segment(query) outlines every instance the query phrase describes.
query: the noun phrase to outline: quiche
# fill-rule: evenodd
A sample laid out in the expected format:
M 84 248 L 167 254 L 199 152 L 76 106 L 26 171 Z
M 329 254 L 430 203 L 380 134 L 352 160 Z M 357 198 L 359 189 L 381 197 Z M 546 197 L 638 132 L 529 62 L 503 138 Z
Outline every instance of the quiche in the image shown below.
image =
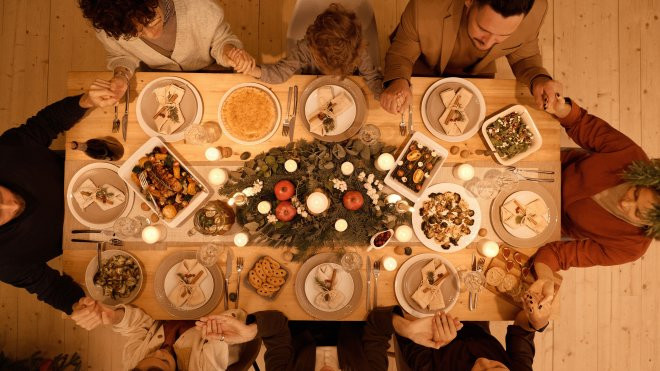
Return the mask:
M 272 99 L 267 93 L 260 89 L 252 87 L 244 87 L 236 90 L 231 93 L 224 102 L 221 110 L 222 120 L 225 128 L 231 136 L 242 141 L 251 142 L 260 140 L 267 136 L 273 129 L 276 124 L 276 108 Z

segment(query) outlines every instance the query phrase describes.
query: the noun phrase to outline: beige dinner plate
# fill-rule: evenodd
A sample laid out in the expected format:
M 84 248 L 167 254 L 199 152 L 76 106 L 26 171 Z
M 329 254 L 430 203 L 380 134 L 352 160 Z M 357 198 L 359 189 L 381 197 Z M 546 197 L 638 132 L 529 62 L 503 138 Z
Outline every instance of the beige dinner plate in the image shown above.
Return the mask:
M 99 162 L 85 165 L 75 173 L 71 179 L 67 191 L 67 203 L 72 214 L 79 222 L 88 227 L 97 229 L 112 228 L 115 220 L 130 213 L 133 204 L 134 194 L 118 174 L 118 167 L 112 164 L 103 162 Z M 83 210 L 76 201 L 73 195 L 78 189 L 87 179 L 91 180 L 96 186 L 100 186 L 104 184 L 108 184 L 120 190 L 125 196 L 125 200 L 122 204 L 107 210 L 103 210 L 94 202 Z
M 174 253 L 163 259 L 156 271 L 154 277 L 154 287 L 156 300 L 167 312 L 178 319 L 190 320 L 197 319 L 212 312 L 219 304 L 223 295 L 223 284 L 224 280 L 222 272 L 216 264 L 206 268 L 210 274 L 201 284 L 201 287 L 208 299 L 204 304 L 198 307 L 190 308 L 182 308 L 174 306 L 168 298 L 168 289 L 172 289 L 173 285 L 171 285 L 172 278 L 172 268 L 181 262 L 185 259 L 196 259 L 196 251 L 184 251 Z
M 172 76 L 170 77 L 162 77 L 149 82 L 141 91 L 136 102 L 136 111 L 138 122 L 147 135 L 152 136 L 161 136 L 165 142 L 173 142 L 183 140 L 185 131 L 191 124 L 198 124 L 201 120 L 203 112 L 203 105 L 201 97 L 198 91 L 191 83 L 184 79 Z M 180 103 L 180 108 L 185 122 L 171 134 L 163 134 L 158 131 L 153 117 L 156 113 L 159 105 L 155 95 L 153 91 L 158 88 L 170 85 L 174 84 L 184 89 L 185 93 Z
M 322 253 L 313 256 L 303 263 L 297 273 L 295 281 L 295 289 L 296 297 L 303 310 L 313 317 L 320 320 L 339 320 L 351 314 L 358 306 L 361 299 L 362 285 L 362 279 L 359 270 L 348 272 L 353 282 L 353 291 L 351 297 L 344 306 L 337 310 L 331 311 L 320 310 L 313 305 L 308 298 L 306 291 L 306 282 L 310 273 L 320 265 L 324 263 L 329 263 L 340 264 L 337 254 L 331 253 Z
M 398 301 L 404 310 L 418 318 L 432 316 L 435 312 L 422 308 L 411 298 L 421 283 L 421 269 L 432 259 L 440 259 L 447 268 L 451 276 L 441 284 L 441 290 L 447 306 L 442 310 L 449 312 L 457 302 L 460 290 L 460 281 L 455 266 L 440 254 L 427 253 L 414 256 L 408 259 L 399 269 L 395 278 L 395 294 Z
M 342 79 L 332 76 L 322 76 L 312 81 L 304 90 L 299 100 L 299 108 L 297 118 L 304 124 L 308 131 L 310 130 L 310 125 L 307 119 L 306 111 L 311 111 L 311 107 L 316 107 L 319 105 L 310 101 L 315 97 L 318 88 L 328 85 L 333 86 L 333 92 L 335 95 L 342 89 L 348 92 L 354 103 L 354 108 L 352 108 L 339 117 L 341 130 L 335 130 L 328 135 L 320 135 L 313 133 L 309 133 L 315 138 L 322 141 L 331 142 L 338 142 L 349 139 L 357 134 L 366 120 L 367 108 L 366 101 L 363 92 L 357 84 L 348 78 Z M 354 117 L 351 123 L 346 121 L 349 117 Z
M 557 206 L 552 195 L 542 186 L 533 182 L 521 181 L 516 187 L 510 190 L 500 192 L 493 202 L 491 208 L 491 220 L 493 228 L 496 233 L 504 242 L 516 247 L 539 247 L 545 243 L 552 235 L 559 220 Z M 537 195 L 543 200 L 548 208 L 548 219 L 549 223 L 547 227 L 544 231 L 536 235 L 530 234 L 528 238 L 522 238 L 511 233 L 504 225 L 501 219 L 501 207 L 511 195 L 518 193 L 524 191 L 528 191 Z

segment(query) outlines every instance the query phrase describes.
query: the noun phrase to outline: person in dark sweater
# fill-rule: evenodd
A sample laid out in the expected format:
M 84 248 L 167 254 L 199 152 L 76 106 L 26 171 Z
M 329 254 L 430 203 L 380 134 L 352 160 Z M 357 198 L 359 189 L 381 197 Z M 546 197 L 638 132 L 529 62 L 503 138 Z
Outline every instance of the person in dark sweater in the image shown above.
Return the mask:
M 61 133 L 67 130 L 80 120 L 90 108 L 107 106 L 117 103 L 106 81 L 97 80 L 85 94 L 65 98 L 48 106 L 27 120 L 25 124 L 5 131 L 0 137 L 0 281 L 36 293 L 38 299 L 70 315 L 74 305 L 85 293 L 69 276 L 64 276 L 48 266 L 47 262 L 62 253 L 62 231 L 64 212 L 64 159 L 48 148 L 51 142 Z

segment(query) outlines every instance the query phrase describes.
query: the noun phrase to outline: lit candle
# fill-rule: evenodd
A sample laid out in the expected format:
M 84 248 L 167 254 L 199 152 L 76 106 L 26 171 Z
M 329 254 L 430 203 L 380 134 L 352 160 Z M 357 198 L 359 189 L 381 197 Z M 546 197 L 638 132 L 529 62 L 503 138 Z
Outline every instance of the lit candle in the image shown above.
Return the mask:
M 272 207 L 270 202 L 266 201 L 262 201 L 258 204 L 257 208 L 259 213 L 264 214 L 264 215 L 269 213 Z
M 457 178 L 464 181 L 468 181 L 472 179 L 474 177 L 475 171 L 473 166 L 469 164 L 465 163 L 457 165 L 456 165 L 453 170 L 453 175 Z
M 346 220 L 344 219 L 338 219 L 335 223 L 335 229 L 340 232 L 341 232 L 345 231 L 348 227 L 348 224 Z
M 227 172 L 225 169 L 217 168 L 213 168 L 213 169 L 209 171 L 209 176 L 208 174 L 209 182 L 213 185 L 224 185 L 227 181 Z
M 247 234 L 243 232 L 238 232 L 234 237 L 234 244 L 239 247 L 241 247 L 246 246 L 249 240 L 249 238 Z
M 215 147 L 208 147 L 205 152 L 205 156 L 208 161 L 217 161 L 220 157 L 221 154 L 219 150 Z
M 413 232 L 411 227 L 407 225 L 401 225 L 395 229 L 395 236 L 398 241 L 403 242 L 409 242 L 412 238 Z
M 323 192 L 317 191 L 309 195 L 306 202 L 308 210 L 313 214 L 319 214 L 323 212 L 328 209 L 329 205 L 329 199 Z
M 284 163 L 284 166 L 286 171 L 291 173 L 296 171 L 298 167 L 297 161 L 290 159 Z
M 161 230 L 162 229 L 157 226 L 146 226 L 142 231 L 142 235 L 141 235 L 144 242 L 148 244 L 152 244 L 156 243 L 160 241 L 163 235 Z
M 414 208 L 409 205 L 407 201 L 403 200 L 399 200 L 401 201 L 396 202 L 395 209 L 400 213 L 413 212 L 414 210 Z
M 377 159 L 374 164 L 377 170 L 382 171 L 389 171 L 393 166 L 395 162 L 395 160 L 391 153 L 382 153 Z
M 354 165 L 350 162 L 343 162 L 341 166 L 341 170 L 342 174 L 347 176 L 353 173 L 354 169 Z
M 245 194 L 239 192 L 235 194 L 234 194 L 232 198 L 229 201 L 230 206 L 235 204 L 237 206 L 242 206 L 246 204 L 247 202 L 247 198 Z
M 477 245 L 477 251 L 483 256 L 491 258 L 497 256 L 499 252 L 499 246 L 497 242 L 491 240 L 485 239 L 481 239 Z
M 392 257 L 388 256 L 386 256 L 382 258 L 382 264 L 383 268 L 387 271 L 393 271 L 396 269 L 398 264 L 397 260 Z
M 399 202 L 402 198 L 399 194 L 391 194 L 386 197 L 386 202 L 391 203 L 395 203 Z

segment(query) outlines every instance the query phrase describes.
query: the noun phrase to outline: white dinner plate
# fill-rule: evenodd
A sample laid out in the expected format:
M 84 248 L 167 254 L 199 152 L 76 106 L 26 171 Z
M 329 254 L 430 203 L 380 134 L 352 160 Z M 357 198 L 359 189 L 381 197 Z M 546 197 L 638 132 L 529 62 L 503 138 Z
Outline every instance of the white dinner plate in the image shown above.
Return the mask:
M 534 192 L 525 190 L 514 193 L 508 196 L 503 202 L 502 206 L 515 198 L 523 205 L 525 205 L 535 200 L 536 199 L 540 199 L 545 205 L 545 200 L 540 196 Z M 533 238 L 537 236 L 538 234 L 528 227 L 523 225 L 517 228 L 511 228 L 507 223 L 502 223 L 505 229 L 511 234 L 515 237 L 524 239 Z M 548 223 L 550 223 L 549 216 L 549 209 L 543 217 Z M 550 224 L 546 227 L 546 228 L 550 227 Z
M 325 264 L 329 264 L 336 270 L 337 274 L 335 278 L 335 289 L 344 294 L 344 299 L 336 309 L 332 310 L 327 309 L 317 306 L 315 299 L 323 290 L 318 285 L 315 280 L 316 275 L 320 265 L 312 269 L 307 276 L 305 282 L 305 294 L 309 302 L 317 309 L 327 312 L 334 312 L 342 309 L 348 304 L 353 296 L 354 288 L 354 283 L 350 274 L 343 269 L 339 264 L 333 263 L 323 263 Z
M 178 308 L 181 310 L 193 310 L 201 307 L 207 303 L 213 293 L 214 287 L 214 283 L 210 271 L 205 267 L 201 267 L 206 273 L 199 286 L 205 296 L 205 301 L 195 306 L 190 306 L 186 304 Z M 170 268 L 165 276 L 165 279 L 163 284 L 165 292 L 168 296 L 175 289 L 179 282 L 179 279 L 176 273 L 179 267 L 183 262 L 183 260 Z

